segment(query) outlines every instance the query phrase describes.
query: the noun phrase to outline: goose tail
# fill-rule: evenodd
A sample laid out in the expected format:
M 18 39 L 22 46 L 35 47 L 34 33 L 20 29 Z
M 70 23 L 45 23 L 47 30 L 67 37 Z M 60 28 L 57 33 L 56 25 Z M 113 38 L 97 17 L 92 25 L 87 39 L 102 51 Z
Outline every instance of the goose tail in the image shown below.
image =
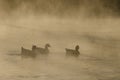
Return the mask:
M 21 46 L 21 54 L 23 54 L 24 50 L 23 46 L 22 48 Z
M 65 51 L 68 52 L 68 50 L 69 49 L 65 48 Z

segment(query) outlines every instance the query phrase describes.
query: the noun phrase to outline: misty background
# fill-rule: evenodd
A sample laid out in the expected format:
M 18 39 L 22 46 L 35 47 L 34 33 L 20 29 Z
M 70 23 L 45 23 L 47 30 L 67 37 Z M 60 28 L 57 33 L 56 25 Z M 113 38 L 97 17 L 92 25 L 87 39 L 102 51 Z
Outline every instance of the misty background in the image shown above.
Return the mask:
M 119 24 L 120 26 L 119 19 L 119 15 L 120 11 L 119 0 L 90 0 L 92 1 L 86 0 L 74 0 L 76 1 L 70 0 L 57 0 L 59 1 L 53 0 L 10 0 L 12 1 L 6 0 L 0 0 L 0 26 L 1 24 L 0 35 L 1 51 L 7 51 L 11 50 L 20 52 L 20 48 L 23 46 L 30 48 L 31 48 L 31 45 L 37 45 L 44 46 L 44 44 L 49 43 L 53 45 L 53 48 L 51 48 L 51 51 L 66 52 L 63 50 L 67 47 L 73 48 L 75 45 L 79 44 L 81 47 L 81 53 L 86 54 L 92 55 L 103 57 L 104 54 L 105 56 L 106 57 L 112 57 L 112 59 L 114 54 L 115 58 L 119 56 L 119 51 L 120 45 L 119 47 L 120 42 L 119 33 Z M 96 50 L 93 49 L 95 48 Z
M 120 18 L 119 20 L 120 13 L 120 9 L 119 0 L 0 0 L 0 62 L 1 60 L 0 67 L 0 79 L 4 80 L 8 79 L 15 80 L 19 79 L 32 80 L 36 79 L 53 80 L 81 80 L 79 79 L 86 80 L 120 80 L 120 70 L 119 72 L 120 64 L 120 36 L 120 27 L 119 29 L 120 23 Z M 27 59 L 22 61 L 20 56 L 10 55 L 11 54 L 20 54 L 22 45 L 24 48 L 31 49 L 31 45 L 36 45 L 43 48 L 46 43 L 48 43 L 52 46 L 50 49 L 50 56 L 47 60 L 39 58 L 35 60 Z M 66 59 L 65 56 L 65 48 L 69 48 L 73 49 L 77 45 L 81 46 L 79 50 L 81 54 L 78 59 L 74 58 Z
M 90 0 L 92 1 L 86 0 L 74 0 L 76 1 L 70 0 L 57 0 L 59 1 L 53 0 L 10 0 L 12 1 L 6 0 L 0 0 L 0 4 L 1 16 L 13 16 L 11 17 L 15 16 L 19 17 L 23 15 L 25 16 L 30 15 L 38 16 L 43 15 L 55 16 L 60 17 L 72 17 L 85 16 L 89 17 L 93 16 L 92 17 L 96 16 L 98 17 L 105 16 L 103 17 L 108 16 L 115 16 L 113 17 L 117 16 L 118 18 L 120 11 L 120 7 L 119 5 L 120 1 L 118 0 Z
M 61 52 L 65 47 L 64 45 L 68 45 L 66 47 L 73 46 L 80 43 L 82 46 L 86 45 L 88 41 L 89 41 L 91 43 L 98 43 L 102 45 L 110 46 L 114 48 L 119 47 L 119 24 L 119 15 L 120 11 L 119 0 L 89 0 L 74 0 L 76 1 L 70 0 L 57 0 L 59 1 L 53 0 L 10 0 L 12 1 L 6 0 L 0 0 L 0 12 L 1 36 L 1 47 L 6 49 L 6 44 L 9 50 L 13 47 L 13 49 L 18 48 L 17 50 L 22 46 L 24 46 L 24 44 L 30 45 L 34 44 L 43 45 L 48 42 L 49 43 L 50 42 L 56 46 L 59 47 L 61 46 Z M 84 41 L 84 39 L 87 40 L 84 45 L 80 40 Z M 67 43 L 66 44 L 66 40 L 71 41 Z

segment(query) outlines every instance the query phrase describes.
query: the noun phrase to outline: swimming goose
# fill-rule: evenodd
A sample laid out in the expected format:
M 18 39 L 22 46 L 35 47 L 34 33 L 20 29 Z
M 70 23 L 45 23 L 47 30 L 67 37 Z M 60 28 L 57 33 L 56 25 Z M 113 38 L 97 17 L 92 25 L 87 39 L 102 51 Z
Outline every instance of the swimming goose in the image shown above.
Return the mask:
M 21 56 L 24 57 L 36 57 L 36 55 L 35 50 L 36 46 L 34 46 L 33 45 L 32 50 L 26 49 L 22 47 L 21 48 Z
M 36 52 L 39 54 L 45 54 L 45 55 L 49 53 L 49 51 L 48 47 L 51 47 L 50 44 L 47 44 L 46 43 L 45 48 L 36 47 Z
M 66 49 L 66 56 L 73 56 L 78 57 L 80 54 L 79 50 L 79 46 L 78 44 L 75 48 L 75 50 L 71 49 L 67 49 L 66 47 L 65 51 Z

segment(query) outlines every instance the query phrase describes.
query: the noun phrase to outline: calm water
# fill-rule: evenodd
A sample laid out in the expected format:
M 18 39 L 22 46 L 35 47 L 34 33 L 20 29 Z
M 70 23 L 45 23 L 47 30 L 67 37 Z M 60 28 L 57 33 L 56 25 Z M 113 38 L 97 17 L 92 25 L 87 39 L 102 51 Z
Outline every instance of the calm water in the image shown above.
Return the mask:
M 2 21 L 0 25 L 1 29 L 0 30 L 1 34 L 0 35 L 0 77 L 1 80 L 8 80 L 6 79 L 13 80 L 120 80 L 120 69 L 119 71 L 120 65 L 120 56 L 119 52 L 120 52 L 119 48 L 120 48 L 119 27 L 119 22 L 120 20 L 111 20 L 113 19 L 105 20 L 67 20 L 47 19 L 39 20 L 27 19 L 29 20 L 23 19 L 18 19 L 20 20 L 6 21 Z M 42 47 L 47 43 L 50 43 L 52 47 L 50 48 L 50 52 L 51 52 L 49 57 L 42 57 L 38 56 L 35 60 L 31 58 L 29 58 L 22 60 L 20 55 L 16 55 L 21 53 L 20 52 L 21 46 L 22 46 L 26 48 L 31 49 L 31 46 L 35 44 L 36 45 Z M 65 58 L 65 48 L 73 48 L 78 44 L 80 45 L 80 50 L 81 54 L 78 59 L 73 57 L 69 58 Z M 15 55 L 10 55 L 12 54 L 17 54 Z

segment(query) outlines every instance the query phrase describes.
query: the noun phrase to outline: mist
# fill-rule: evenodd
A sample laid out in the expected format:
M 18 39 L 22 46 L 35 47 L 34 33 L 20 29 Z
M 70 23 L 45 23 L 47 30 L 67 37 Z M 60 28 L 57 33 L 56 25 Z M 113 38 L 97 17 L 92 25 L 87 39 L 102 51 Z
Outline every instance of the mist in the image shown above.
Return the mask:
M 119 51 L 120 46 L 119 27 L 120 23 L 119 14 L 120 13 L 119 8 L 120 8 L 118 0 L 79 0 L 23 0 L 0 0 L 0 57 L 0 79 L 5 80 L 7 79 L 12 80 L 16 80 L 20 79 L 25 80 L 34 80 L 34 79 L 38 80 L 42 79 L 47 80 L 81 80 L 79 79 L 86 80 L 119 80 L 120 78 L 119 72 L 120 64 L 119 66 L 120 60 L 120 49 Z M 21 47 L 31 50 L 32 45 L 36 45 L 40 47 L 44 47 L 47 42 L 51 45 L 50 51 L 50 55 L 47 57 L 39 56 L 35 59 L 29 58 L 21 59 Z M 80 55 L 78 58 L 72 57 L 67 58 L 66 56 L 65 48 L 74 49 L 76 45 L 80 45 Z
M 75 0 L 77 1 L 69 0 L 57 0 L 59 1 L 51 0 L 10 0 L 12 1 L 6 0 L 0 0 L 1 6 L 0 5 L 1 12 L 1 16 L 4 17 L 16 17 L 29 16 L 33 15 L 34 16 L 44 16 L 42 15 L 48 16 L 46 15 L 51 16 L 57 17 L 61 18 L 59 17 L 75 18 L 73 17 L 78 18 L 80 18 L 84 16 L 84 17 L 88 16 L 86 17 L 105 17 L 112 16 L 116 17 L 117 16 L 118 18 L 120 10 L 118 9 L 120 8 L 119 5 L 119 0 L 105 0 L 107 1 L 101 0 L 91 0 L 93 1 L 85 0 Z

